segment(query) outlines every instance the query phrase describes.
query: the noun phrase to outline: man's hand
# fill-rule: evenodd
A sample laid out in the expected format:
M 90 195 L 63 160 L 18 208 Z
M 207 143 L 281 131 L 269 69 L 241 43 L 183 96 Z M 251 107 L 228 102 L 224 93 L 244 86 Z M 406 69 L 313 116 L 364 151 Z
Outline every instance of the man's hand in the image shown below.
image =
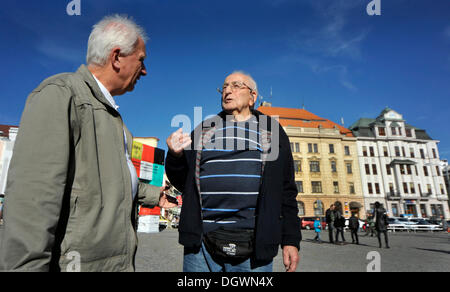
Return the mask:
M 192 142 L 190 135 L 182 132 L 182 128 L 180 128 L 169 136 L 166 141 L 169 151 L 175 156 L 180 158 L 183 154 L 183 149 L 191 144 Z
M 283 262 L 285 266 L 286 270 L 286 272 L 295 272 L 300 259 L 298 250 L 296 247 L 292 246 L 284 246 L 283 249 Z
M 173 200 L 169 200 L 169 199 L 166 193 L 167 191 L 167 190 L 166 186 L 162 186 L 160 189 L 160 192 L 159 207 L 166 209 L 168 209 L 173 208 L 178 206 L 178 203 L 174 203 Z

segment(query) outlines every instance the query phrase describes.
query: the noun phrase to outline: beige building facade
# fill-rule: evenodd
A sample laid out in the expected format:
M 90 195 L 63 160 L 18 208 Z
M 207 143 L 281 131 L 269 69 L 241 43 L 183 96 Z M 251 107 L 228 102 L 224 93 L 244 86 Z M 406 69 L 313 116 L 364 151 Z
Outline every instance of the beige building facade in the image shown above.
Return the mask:
M 303 109 L 289 109 L 263 106 L 257 109 L 263 113 L 271 116 L 275 116 L 283 127 L 289 138 L 294 161 L 295 179 L 299 193 L 297 197 L 300 217 L 323 217 L 331 204 L 337 203 L 343 215 L 347 218 L 354 212 L 361 218 L 366 218 L 359 166 L 356 139 L 349 130 L 328 120 L 319 117 Z

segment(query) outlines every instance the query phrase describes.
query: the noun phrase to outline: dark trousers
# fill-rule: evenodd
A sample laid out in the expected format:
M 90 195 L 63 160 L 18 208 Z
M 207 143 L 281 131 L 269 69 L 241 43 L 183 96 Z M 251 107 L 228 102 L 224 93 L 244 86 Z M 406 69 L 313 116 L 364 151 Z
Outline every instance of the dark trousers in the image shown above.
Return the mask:
M 353 242 L 357 242 L 355 243 L 359 244 L 358 234 L 358 230 L 351 230 L 352 243 Z
M 330 226 L 328 228 L 329 235 L 329 239 L 330 243 L 334 243 L 334 228 Z
M 345 242 L 344 233 L 343 228 L 342 227 L 338 227 L 337 229 L 336 227 L 336 243 L 338 240 L 339 234 L 341 234 L 342 240 L 343 241 Z
M 382 231 L 378 230 L 377 231 L 377 235 L 380 249 L 382 247 L 381 238 L 381 233 L 383 233 L 385 238 L 385 242 L 387 249 L 389 246 L 388 239 L 387 230 Z

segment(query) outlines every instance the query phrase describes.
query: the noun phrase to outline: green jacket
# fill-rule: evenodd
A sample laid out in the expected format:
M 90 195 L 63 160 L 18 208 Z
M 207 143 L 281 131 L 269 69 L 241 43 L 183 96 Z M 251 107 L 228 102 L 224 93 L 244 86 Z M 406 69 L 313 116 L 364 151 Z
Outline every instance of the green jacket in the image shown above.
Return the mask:
M 125 156 L 123 128 L 127 134 L 127 151 L 131 154 L 132 136 L 125 126 L 119 113 L 110 106 L 87 67 L 82 65 L 76 73 L 64 73 L 46 79 L 28 97 L 21 121 L 9 170 L 4 209 L 4 229 L 0 249 L 0 270 L 45 271 L 74 269 L 84 271 L 134 271 L 134 259 L 137 247 L 137 238 L 135 228 L 136 208 L 137 202 L 155 206 L 159 199 L 159 188 L 140 183 L 137 197 L 133 202 L 130 173 Z

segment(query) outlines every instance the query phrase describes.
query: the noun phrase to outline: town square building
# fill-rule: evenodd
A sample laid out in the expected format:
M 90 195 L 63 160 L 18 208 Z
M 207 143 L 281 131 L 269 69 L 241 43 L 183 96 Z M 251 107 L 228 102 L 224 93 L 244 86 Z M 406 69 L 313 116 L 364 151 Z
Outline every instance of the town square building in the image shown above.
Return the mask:
M 349 127 L 357 139 L 357 149 L 359 160 L 359 166 L 365 203 L 368 210 L 372 210 L 374 203 L 378 201 L 384 205 L 390 216 L 396 216 L 407 215 L 415 217 L 429 217 L 438 218 L 442 215 L 449 219 L 448 197 L 443 175 L 440 166 L 438 146 L 439 141 L 433 139 L 423 130 L 408 124 L 401 114 L 389 108 L 385 108 L 377 118 L 361 118 Z
M 356 213 L 362 218 L 366 218 L 357 152 L 357 141 L 350 130 L 329 120 L 320 117 L 304 109 L 299 109 L 272 107 L 268 103 L 256 109 L 264 114 L 275 117 L 284 129 L 289 138 L 294 161 L 295 176 L 298 192 L 299 217 L 310 216 L 323 216 L 331 204 L 337 204 L 345 217 L 350 217 L 352 212 Z

